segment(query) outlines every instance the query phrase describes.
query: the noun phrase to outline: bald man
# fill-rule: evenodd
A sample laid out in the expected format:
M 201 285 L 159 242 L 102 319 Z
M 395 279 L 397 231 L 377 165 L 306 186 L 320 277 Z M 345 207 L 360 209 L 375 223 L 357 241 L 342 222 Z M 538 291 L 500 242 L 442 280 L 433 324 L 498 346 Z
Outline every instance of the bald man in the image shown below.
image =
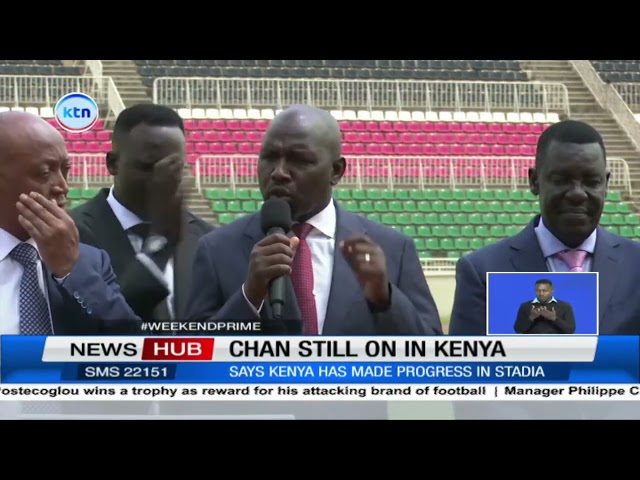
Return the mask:
M 27 112 L 0 112 L 0 334 L 45 335 L 61 334 L 69 335 L 127 334 L 140 332 L 140 320 L 127 304 L 120 292 L 107 255 L 104 251 L 79 243 L 79 233 L 73 221 L 64 210 L 68 188 L 66 179 L 69 168 L 69 160 L 62 135 L 44 120 Z
M 258 162 L 258 182 L 264 200 L 280 197 L 290 204 L 294 226 L 289 236 L 274 234 L 265 236 L 261 228 L 260 213 L 249 215 L 202 237 L 195 256 L 193 285 L 188 318 L 195 321 L 220 320 L 239 322 L 260 322 L 264 334 L 345 335 L 440 335 L 442 331 L 439 315 L 428 286 L 412 239 L 392 229 L 345 210 L 334 201 L 332 192 L 345 173 L 346 162 L 341 153 L 341 135 L 337 122 L 327 111 L 304 105 L 293 105 L 280 112 L 271 122 L 266 132 Z M 268 299 L 269 284 L 277 277 L 285 277 L 285 298 L 282 319 L 274 319 Z

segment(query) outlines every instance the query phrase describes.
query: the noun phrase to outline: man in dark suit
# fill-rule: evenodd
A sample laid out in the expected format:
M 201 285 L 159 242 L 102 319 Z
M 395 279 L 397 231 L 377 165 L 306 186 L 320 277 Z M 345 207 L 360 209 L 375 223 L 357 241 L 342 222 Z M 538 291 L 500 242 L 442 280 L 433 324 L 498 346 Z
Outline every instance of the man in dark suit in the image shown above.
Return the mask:
M 114 179 L 113 187 L 103 189 L 91 200 L 72 211 L 71 215 L 78 227 L 82 241 L 105 250 L 109 254 L 124 295 L 128 303 L 145 322 L 176 320 L 184 320 L 191 283 L 193 258 L 198 239 L 213 228 L 209 224 L 186 210 L 183 199 L 182 182 L 185 159 L 185 138 L 183 121 L 175 111 L 167 107 L 153 104 L 139 104 L 123 110 L 117 118 L 113 131 L 112 150 L 106 157 L 107 166 Z M 167 334 L 171 332 L 161 330 L 156 333 Z
M 486 272 L 557 272 L 586 271 L 599 272 L 599 333 L 606 335 L 640 335 L 640 298 L 637 294 L 637 286 L 640 282 L 640 244 L 629 239 L 609 232 L 599 224 L 605 201 L 610 174 L 606 167 L 606 151 L 600 134 L 587 123 L 567 120 L 552 125 L 542 133 L 538 143 L 535 168 L 529 170 L 529 182 L 532 193 L 539 196 L 541 215 L 537 215 L 525 229 L 516 235 L 476 251 L 460 259 L 456 267 L 456 288 L 449 333 L 453 335 L 486 335 Z
M 535 168 L 529 169 L 529 182 L 532 193 L 539 196 L 540 212 L 522 232 L 463 257 L 458 261 L 456 271 L 456 289 L 450 327 L 451 335 L 486 335 L 486 272 L 599 272 L 599 333 L 606 335 L 640 335 L 640 297 L 636 294 L 640 279 L 640 244 L 598 226 L 605 202 L 610 174 L 606 167 L 606 151 L 601 135 L 591 126 L 583 122 L 567 120 L 552 125 L 543 132 L 538 141 Z M 638 409 L 626 402 L 549 402 L 453 402 L 457 419 L 567 419 L 638 418 Z
M 552 282 L 547 279 L 541 279 L 536 281 L 535 288 L 536 295 L 534 299 L 522 303 L 519 308 L 514 326 L 515 333 L 524 334 L 571 334 L 575 333 L 576 325 L 573 309 L 570 303 L 557 299 L 553 296 L 554 290 Z
M 69 188 L 66 179 L 69 168 L 69 161 L 63 138 L 57 130 L 40 117 L 27 113 L 14 111 L 0 114 L 0 315 L 0 334 L 45 335 L 79 335 L 128 334 L 140 332 L 140 320 L 127 304 L 121 293 L 106 253 L 92 247 L 80 243 L 77 229 L 64 208 Z
M 327 111 L 304 105 L 295 105 L 285 109 L 274 118 L 266 133 L 258 162 L 258 181 L 264 200 L 279 196 L 291 205 L 294 224 L 292 238 L 279 234 L 264 235 L 259 213 L 244 217 L 203 237 L 198 246 L 194 268 L 194 283 L 199 287 L 192 290 L 189 318 L 193 320 L 209 319 L 253 322 L 262 318 L 262 333 L 344 335 L 409 334 L 424 335 L 442 333 L 441 323 L 412 239 L 390 228 L 344 210 L 332 198 L 332 191 L 345 172 L 346 162 L 341 155 L 340 132 L 337 122 Z M 282 323 L 273 322 L 268 298 L 268 290 L 272 279 L 285 276 L 287 291 Z M 300 279 L 302 270 L 308 272 L 306 285 Z

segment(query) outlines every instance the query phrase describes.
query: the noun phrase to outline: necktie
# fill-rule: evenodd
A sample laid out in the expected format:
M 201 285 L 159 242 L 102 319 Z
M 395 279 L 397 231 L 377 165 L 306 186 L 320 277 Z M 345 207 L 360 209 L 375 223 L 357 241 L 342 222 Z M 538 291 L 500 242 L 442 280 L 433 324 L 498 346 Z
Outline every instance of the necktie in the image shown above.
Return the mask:
M 38 254 L 35 247 L 27 243 L 21 243 L 14 248 L 9 255 L 23 266 L 23 273 L 20 286 L 19 300 L 20 332 L 21 335 L 53 335 L 52 331 L 51 320 L 46 299 L 42 290 L 39 285 L 37 267 Z
M 171 315 L 167 303 L 169 299 L 165 299 L 154 307 L 153 312 L 153 320 L 166 321 L 171 319 Z M 164 270 L 168 262 L 172 255 L 170 249 L 166 248 L 161 251 L 154 254 L 152 259 L 154 262 L 164 274 Z M 147 239 L 150 233 L 150 223 L 140 223 L 127 229 L 127 231 L 141 237 L 143 242 Z
M 318 335 L 318 323 L 315 298 L 313 291 L 314 289 L 314 279 L 311 252 L 308 244 L 306 238 L 313 228 L 313 225 L 306 224 L 295 224 L 292 228 L 295 235 L 299 238 L 300 242 L 296 250 L 292 266 L 291 279 L 301 313 L 303 322 L 303 333 L 306 335 Z
M 557 256 L 565 262 L 570 268 L 570 272 L 583 272 L 583 265 L 587 255 L 587 252 L 583 250 L 566 250 L 558 253 L 557 252 Z

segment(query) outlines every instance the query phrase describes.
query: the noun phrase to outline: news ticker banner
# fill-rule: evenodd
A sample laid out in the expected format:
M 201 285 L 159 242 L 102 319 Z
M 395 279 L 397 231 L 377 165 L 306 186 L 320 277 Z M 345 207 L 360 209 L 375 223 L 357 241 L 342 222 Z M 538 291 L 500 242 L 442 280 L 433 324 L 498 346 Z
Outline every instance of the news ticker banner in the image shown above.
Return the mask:
M 640 337 L 546 336 L 513 336 L 500 337 L 275 337 L 263 336 L 229 337 L 66 337 L 2 336 L 1 341 L 1 381 L 5 384 L 125 383 L 190 384 L 406 384 L 496 384 L 507 383 L 640 384 Z

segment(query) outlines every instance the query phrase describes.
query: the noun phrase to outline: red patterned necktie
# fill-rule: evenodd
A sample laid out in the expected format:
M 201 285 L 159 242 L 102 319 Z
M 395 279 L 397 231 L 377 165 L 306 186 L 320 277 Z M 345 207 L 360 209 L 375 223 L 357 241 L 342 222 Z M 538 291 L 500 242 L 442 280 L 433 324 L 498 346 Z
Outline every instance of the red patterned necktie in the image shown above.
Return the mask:
M 314 288 L 314 277 L 311 252 L 308 244 L 306 238 L 313 228 L 310 224 L 305 223 L 303 224 L 296 224 L 291 228 L 300 241 L 296 251 L 292 266 L 291 279 L 301 313 L 303 322 L 303 331 L 304 335 L 318 335 L 318 323 L 315 297 L 313 292 Z

